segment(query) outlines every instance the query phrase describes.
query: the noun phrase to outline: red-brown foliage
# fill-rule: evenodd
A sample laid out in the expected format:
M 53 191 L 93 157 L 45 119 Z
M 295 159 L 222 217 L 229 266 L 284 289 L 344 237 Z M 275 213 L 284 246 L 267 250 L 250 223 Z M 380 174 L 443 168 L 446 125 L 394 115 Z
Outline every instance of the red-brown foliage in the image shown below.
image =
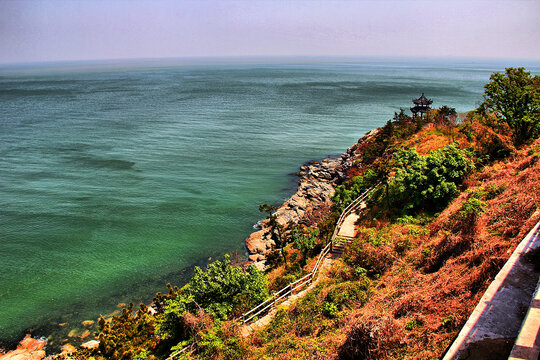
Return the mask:
M 533 150 L 523 149 L 506 162 L 495 163 L 487 167 L 466 182 L 468 190 L 452 202 L 430 225 L 431 235 L 424 238 L 421 245 L 413 248 L 404 255 L 408 262 L 393 261 L 390 268 L 386 268 L 368 304 L 349 318 L 352 324 L 348 328 L 348 337 L 342 346 L 343 358 L 360 354 L 367 359 L 388 359 L 397 357 L 394 352 L 400 350 L 394 341 L 395 332 L 400 334 L 401 351 L 399 357 L 422 359 L 434 359 L 439 358 L 466 320 L 485 290 L 521 240 L 540 218 L 540 164 L 537 153 Z M 487 205 L 484 212 L 468 218 L 460 213 L 463 204 L 473 193 Z M 395 321 L 391 325 L 400 324 L 400 332 L 396 330 L 386 333 L 368 330 L 380 327 L 388 321 L 384 314 L 391 314 Z M 380 247 L 360 246 L 365 259 L 371 259 L 380 254 Z M 386 353 L 372 355 L 365 351 L 375 344 L 390 344 Z M 537 149 L 540 145 L 538 141 L 530 148 Z M 408 323 L 411 330 L 404 330 Z M 412 324 L 422 324 L 415 328 Z

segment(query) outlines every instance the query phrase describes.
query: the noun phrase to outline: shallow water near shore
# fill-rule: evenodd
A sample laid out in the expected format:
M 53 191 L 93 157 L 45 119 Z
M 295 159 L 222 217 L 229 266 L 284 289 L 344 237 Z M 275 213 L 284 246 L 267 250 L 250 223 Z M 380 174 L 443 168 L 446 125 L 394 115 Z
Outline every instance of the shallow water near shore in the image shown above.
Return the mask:
M 307 161 L 341 153 L 369 130 L 384 124 L 400 108 L 406 108 L 423 92 L 434 101 L 433 106 L 449 105 L 461 112 L 475 108 L 480 101 L 484 85 L 493 71 L 501 71 L 510 64 L 476 61 L 424 61 L 381 59 L 351 59 L 315 60 L 286 59 L 235 61 L 136 61 L 0 66 L 0 340 L 15 340 L 30 329 L 38 336 L 47 336 L 116 310 L 118 302 L 149 302 L 156 291 L 165 291 L 165 282 L 181 285 L 190 277 L 192 265 L 203 265 L 231 250 L 244 254 L 244 238 L 253 230 L 251 226 L 263 216 L 257 211 L 260 203 L 279 204 L 294 192 L 294 182 L 289 175 Z M 538 73 L 538 64 L 527 68 Z

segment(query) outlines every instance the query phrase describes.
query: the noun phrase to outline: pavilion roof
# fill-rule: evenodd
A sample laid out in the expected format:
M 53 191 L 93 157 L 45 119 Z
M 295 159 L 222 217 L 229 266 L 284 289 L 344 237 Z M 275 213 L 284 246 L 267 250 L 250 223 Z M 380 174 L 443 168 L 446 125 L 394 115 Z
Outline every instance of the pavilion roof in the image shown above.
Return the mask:
M 431 99 L 427 99 L 424 95 L 424 93 L 422 93 L 422 95 L 417 99 L 413 99 L 412 102 L 416 105 L 428 105 L 432 104 L 433 101 Z

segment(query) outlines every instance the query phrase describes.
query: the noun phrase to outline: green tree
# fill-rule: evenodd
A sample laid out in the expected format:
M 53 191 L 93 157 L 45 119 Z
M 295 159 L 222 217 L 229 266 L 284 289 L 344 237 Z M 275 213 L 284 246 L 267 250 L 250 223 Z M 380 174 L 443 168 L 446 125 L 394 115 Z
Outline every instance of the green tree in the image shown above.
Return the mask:
M 537 75 L 533 77 L 530 73 L 525 71 L 525 67 L 507 68 L 505 74 L 497 72 L 492 74 L 489 82 L 485 85 L 484 100 L 478 110 L 482 113 L 492 113 L 496 118 L 498 122 L 508 125 L 513 131 L 513 140 L 516 145 L 520 145 L 530 139 L 534 139 L 540 135 L 540 77 Z
M 319 228 L 311 228 L 303 229 L 297 225 L 295 226 L 290 226 L 290 236 L 293 242 L 294 248 L 302 253 L 302 266 L 306 265 L 309 254 L 315 247 L 317 243 L 317 239 L 319 235 Z
M 392 181 L 392 191 L 398 203 L 402 203 L 406 208 L 418 210 L 422 208 L 432 210 L 443 208 L 458 192 L 457 187 L 462 181 L 465 175 L 474 169 L 474 164 L 466 155 L 464 151 L 458 149 L 453 145 L 449 145 L 437 150 L 426 156 L 420 156 L 415 149 L 400 150 L 394 154 L 397 167 L 396 174 Z
M 194 300 L 194 296 L 190 294 L 178 293 L 176 297 L 167 299 L 164 301 L 163 308 L 163 312 L 158 315 L 156 325 L 156 333 L 162 341 L 163 340 L 186 338 L 188 328 L 185 324 L 184 317 L 195 305 Z
M 142 304 L 137 312 L 133 313 L 134 307 L 131 302 L 130 305 L 122 310 L 121 315 L 113 316 L 111 320 L 107 321 L 101 316 L 98 322 L 100 330 L 99 337 L 99 348 L 89 351 L 89 354 L 81 354 L 116 360 L 128 360 L 133 358 L 142 353 L 146 353 L 154 348 L 158 341 L 154 333 L 154 317 L 149 314 L 146 306 Z
M 337 186 L 334 194 L 332 200 L 334 203 L 334 208 L 341 213 L 346 207 L 371 186 L 375 184 L 378 178 L 379 174 L 369 168 L 362 176 L 356 176 L 349 180 L 345 183 L 341 185 Z
M 244 271 L 241 267 L 235 267 L 231 265 L 230 256 L 226 254 L 222 261 L 218 260 L 210 264 L 204 270 L 198 267 L 195 268 L 195 274 L 191 281 L 181 291 L 187 292 L 193 295 L 195 301 L 208 312 L 216 317 L 224 319 L 236 309 L 248 307 L 262 301 L 268 297 L 268 288 L 266 276 L 253 265 L 249 265 Z

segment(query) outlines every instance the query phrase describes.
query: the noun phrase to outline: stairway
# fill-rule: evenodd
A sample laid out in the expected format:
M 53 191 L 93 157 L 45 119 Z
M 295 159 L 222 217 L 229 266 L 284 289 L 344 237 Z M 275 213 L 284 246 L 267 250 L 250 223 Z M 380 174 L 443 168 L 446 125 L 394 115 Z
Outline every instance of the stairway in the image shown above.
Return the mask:
M 341 257 L 342 254 L 345 248 L 354 238 L 350 236 L 344 235 L 340 235 L 334 239 L 332 250 L 332 254 L 336 257 Z

